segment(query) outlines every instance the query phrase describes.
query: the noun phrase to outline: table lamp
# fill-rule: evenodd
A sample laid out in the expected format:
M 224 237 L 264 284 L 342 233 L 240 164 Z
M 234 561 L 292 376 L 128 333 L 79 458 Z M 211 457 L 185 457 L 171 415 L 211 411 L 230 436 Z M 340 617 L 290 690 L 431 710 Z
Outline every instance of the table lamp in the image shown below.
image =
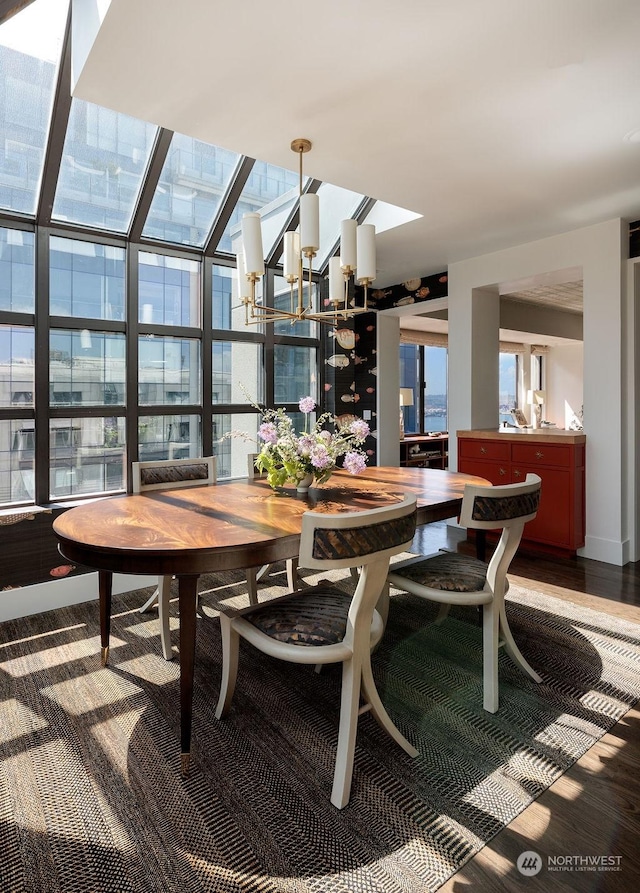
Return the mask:
M 414 406 L 414 394 L 412 388 L 399 388 L 399 401 L 400 405 L 399 416 L 399 422 L 400 440 L 403 440 L 405 436 L 404 425 L 404 417 L 403 406 Z
M 527 402 L 532 408 L 532 425 L 534 429 L 540 428 L 542 419 L 542 406 L 545 402 L 546 394 L 544 390 L 529 390 L 527 393 Z

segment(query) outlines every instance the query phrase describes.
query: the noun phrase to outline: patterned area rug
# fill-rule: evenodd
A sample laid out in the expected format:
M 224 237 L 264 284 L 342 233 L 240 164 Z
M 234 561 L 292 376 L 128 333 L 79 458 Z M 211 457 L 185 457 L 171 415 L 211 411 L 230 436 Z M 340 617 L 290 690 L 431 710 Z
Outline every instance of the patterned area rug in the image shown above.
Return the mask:
M 150 893 L 195 891 L 430 893 L 445 881 L 569 767 L 640 698 L 640 627 L 512 585 L 508 611 L 515 639 L 544 682 L 536 686 L 501 656 L 501 709 L 495 716 L 482 711 L 480 631 L 474 609 L 458 610 L 439 628 L 432 624 L 437 608 L 407 595 L 393 596 L 387 633 L 373 660 L 379 691 L 394 720 L 421 753 L 414 761 L 394 745 L 366 713 L 360 720 L 351 803 L 340 812 L 329 803 L 339 707 L 340 670 L 295 666 L 264 657 L 243 642 L 238 686 L 231 715 L 215 721 L 221 659 L 217 599 L 243 601 L 241 576 L 202 578 L 194 707 L 194 767 L 188 779 L 180 778 L 178 663 L 161 659 L 157 615 L 137 613 L 149 589 L 115 598 L 109 668 L 100 668 L 98 604 L 92 602 L 0 625 L 0 892 L 5 893 Z M 260 598 L 281 593 L 285 570 L 278 568 Z

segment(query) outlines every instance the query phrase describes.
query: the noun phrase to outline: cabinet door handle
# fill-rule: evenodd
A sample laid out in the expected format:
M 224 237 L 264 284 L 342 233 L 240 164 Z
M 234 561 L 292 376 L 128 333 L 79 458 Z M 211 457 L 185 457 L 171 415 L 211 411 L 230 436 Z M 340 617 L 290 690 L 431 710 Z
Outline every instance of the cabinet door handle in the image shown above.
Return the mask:
M 513 473 L 514 475 L 514 477 L 519 478 L 522 474 L 522 472 L 516 469 Z
M 537 459 L 541 459 L 543 458 L 543 454 L 541 451 L 537 451 L 535 455 Z
M 482 454 L 486 454 L 487 450 L 484 446 L 481 446 L 480 449 L 480 453 Z
M 499 472 L 500 476 L 504 476 L 506 474 L 506 470 L 503 468 L 499 468 Z

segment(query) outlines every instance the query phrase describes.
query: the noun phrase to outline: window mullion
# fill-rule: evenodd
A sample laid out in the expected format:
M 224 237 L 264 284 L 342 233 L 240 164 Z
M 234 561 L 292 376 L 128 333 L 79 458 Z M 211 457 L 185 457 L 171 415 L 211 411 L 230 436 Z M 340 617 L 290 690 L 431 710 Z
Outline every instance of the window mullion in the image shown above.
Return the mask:
M 35 504 L 43 505 L 50 503 L 50 449 L 49 364 L 50 353 L 49 290 L 50 276 L 49 267 L 50 245 L 50 230 L 41 227 L 36 229 L 35 242 L 36 246 L 35 283 L 35 336 L 34 397 L 35 410 L 34 427 L 35 434 L 34 489 Z

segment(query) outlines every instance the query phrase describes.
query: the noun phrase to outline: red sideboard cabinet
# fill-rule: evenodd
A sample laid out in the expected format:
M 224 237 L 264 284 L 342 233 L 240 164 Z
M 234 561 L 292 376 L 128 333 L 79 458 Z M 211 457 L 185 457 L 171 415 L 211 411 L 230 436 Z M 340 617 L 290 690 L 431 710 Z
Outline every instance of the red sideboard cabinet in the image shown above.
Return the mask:
M 544 550 L 566 555 L 574 555 L 585 543 L 585 437 L 584 433 L 552 429 L 482 429 L 457 432 L 458 471 L 481 476 L 496 484 L 513 483 L 525 480 L 527 473 L 537 473 L 542 479 L 540 505 L 536 518 L 524 527 L 523 546 L 529 543 Z

